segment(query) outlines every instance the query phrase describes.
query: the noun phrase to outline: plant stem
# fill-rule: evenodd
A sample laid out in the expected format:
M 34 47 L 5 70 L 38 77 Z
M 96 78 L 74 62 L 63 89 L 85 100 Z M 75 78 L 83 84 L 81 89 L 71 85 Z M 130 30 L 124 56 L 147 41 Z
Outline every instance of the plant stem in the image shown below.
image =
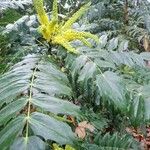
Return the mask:
M 124 13 L 125 24 L 128 25 L 129 21 L 129 15 L 128 12 L 129 14 L 128 9 L 128 0 L 125 0 Z
M 29 129 L 29 121 L 30 117 L 31 105 L 32 98 L 33 92 L 33 83 L 34 81 L 37 68 L 35 68 L 33 72 L 30 85 L 29 89 L 29 93 L 28 96 L 29 94 L 28 105 L 27 115 L 26 119 L 27 117 L 26 131 L 26 137 L 25 135 L 26 143 L 28 141 Z

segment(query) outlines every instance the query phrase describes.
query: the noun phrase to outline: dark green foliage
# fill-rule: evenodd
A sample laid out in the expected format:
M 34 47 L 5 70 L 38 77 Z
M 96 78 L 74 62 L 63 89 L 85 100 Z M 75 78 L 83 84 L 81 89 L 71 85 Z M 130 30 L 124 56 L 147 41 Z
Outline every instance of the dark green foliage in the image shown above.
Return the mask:
M 79 107 L 72 104 L 72 103 L 57 97 L 63 95 L 70 97 L 71 91 L 67 77 L 51 62 L 47 59 L 41 58 L 41 56 L 32 55 L 27 57 L 22 61 L 15 65 L 11 71 L 1 76 L 0 81 L 0 85 L 1 89 L 0 92 L 1 96 L 0 101 L 0 106 L 3 106 L 0 112 L 1 116 L 0 121 L 0 125 L 5 127 L 0 133 L 0 145 L 2 149 L 8 148 L 13 143 L 12 149 L 16 149 L 17 142 L 21 142 L 22 138 L 17 139 L 19 135 L 20 138 L 25 136 L 25 140 L 32 142 L 32 138 L 30 138 L 30 134 L 34 135 L 38 135 L 46 140 L 52 140 L 57 142 L 60 144 L 73 144 L 75 137 L 70 127 L 66 123 L 62 123 L 60 120 L 64 120 L 63 119 L 57 120 L 57 114 L 64 114 L 69 115 L 78 116 L 79 112 Z M 38 138 L 33 139 L 38 143 Z M 17 140 L 15 143 L 14 144 L 14 140 Z M 41 144 L 44 143 L 40 140 Z M 51 117 L 54 116 L 54 118 Z
M 102 136 L 101 134 L 97 134 L 97 135 L 94 140 L 94 143 L 96 144 L 85 144 L 83 149 L 88 150 L 94 150 L 92 149 L 97 150 L 125 150 L 129 149 L 132 150 L 137 149 L 137 150 L 139 149 L 136 142 L 129 136 L 127 135 L 120 136 L 120 135 L 116 133 L 112 135 L 111 135 L 107 133 L 108 134 L 106 134 Z
M 17 12 L 18 11 L 11 9 L 9 9 L 3 13 L 1 17 L 0 15 L 0 26 L 5 26 L 10 23 L 13 23 L 18 20 L 21 16 L 21 14 Z
M 90 48 L 83 46 L 80 42 L 76 41 L 72 43 L 81 53 L 78 55 L 67 53 L 62 47 L 45 42 L 37 31 L 38 23 L 35 15 L 31 16 L 27 15 L 21 17 L 12 19 L 19 19 L 14 23 L 8 16 L 8 20 L 13 23 L 3 27 L 0 36 L 0 126 L 0 149 L 8 149 L 17 150 L 19 146 L 21 150 L 36 149 L 52 149 L 52 144 L 56 142 L 62 147 L 66 144 L 69 144 L 80 150 L 117 150 L 115 149 L 126 150 L 131 149 L 136 150 L 140 149 L 139 144 L 126 131 L 127 127 L 132 127 L 137 129 L 146 126 L 150 121 L 150 69 L 148 65 L 150 58 L 150 53 L 145 51 L 143 40 L 145 37 L 149 37 L 149 14 L 150 3 L 143 1 L 138 4 L 134 1 L 128 0 L 128 13 L 126 14 L 125 9 L 126 3 L 122 0 L 92 0 L 91 8 L 79 21 L 72 26 L 79 31 L 89 31 L 97 34 L 100 42 L 97 44 L 92 41 L 94 46 Z M 66 14 L 70 15 L 88 1 L 61 0 L 59 4 L 60 18 L 68 19 Z M 83 121 L 87 121 L 96 128 L 93 133 L 86 129 L 86 139 L 80 139 L 75 136 L 74 132 L 79 123 Z M 48 10 L 51 10 L 51 1 L 45 1 Z M 8 15 L 14 10 L 7 10 Z M 4 19 L 7 19 L 7 14 L 4 13 Z M 3 19 L 1 24 L 6 24 Z M 73 123 L 68 118 L 74 119 Z
M 3 10 L 11 8 L 16 9 L 20 9 L 18 8 L 24 9 L 24 6 L 30 5 L 32 2 L 31 0 L 12 0 L 14 1 L 10 0 L 6 0 L 8 1 L 2 0 L 1 0 L 0 5 L 0 10 Z

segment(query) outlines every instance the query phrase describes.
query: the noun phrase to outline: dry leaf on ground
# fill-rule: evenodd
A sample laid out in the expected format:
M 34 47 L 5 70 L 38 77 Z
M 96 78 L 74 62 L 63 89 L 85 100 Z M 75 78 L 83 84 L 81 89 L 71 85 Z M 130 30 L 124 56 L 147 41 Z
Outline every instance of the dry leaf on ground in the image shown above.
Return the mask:
M 86 135 L 86 129 L 87 129 L 91 132 L 93 132 L 95 128 L 93 128 L 95 127 L 86 121 L 82 121 L 84 122 L 80 122 L 75 130 L 75 132 L 79 138 L 84 139 Z

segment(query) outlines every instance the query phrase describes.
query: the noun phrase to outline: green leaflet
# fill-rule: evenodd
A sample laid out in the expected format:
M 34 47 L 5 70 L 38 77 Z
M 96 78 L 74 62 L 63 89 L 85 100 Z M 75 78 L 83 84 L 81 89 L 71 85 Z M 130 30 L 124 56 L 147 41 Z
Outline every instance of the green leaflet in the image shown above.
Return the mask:
M 72 105 L 72 103 L 67 101 L 68 100 L 64 100 L 50 96 L 49 96 L 42 94 L 38 94 L 34 96 L 32 101 L 34 105 L 39 107 L 49 112 L 51 112 L 57 114 L 62 114 L 73 115 L 77 116 L 79 112 L 79 107 L 75 105 Z
M 69 126 L 65 123 L 63 123 L 55 119 L 50 117 L 50 116 L 42 114 L 43 113 L 34 113 L 32 114 L 31 115 L 30 122 L 30 126 L 33 131 L 35 135 L 39 135 L 43 137 L 46 140 L 50 140 L 55 141 L 60 144 L 62 145 L 65 144 L 73 144 L 72 141 L 76 139 L 75 138 L 74 134 Z
M 122 83 L 122 81 L 120 77 L 115 73 L 109 71 L 105 72 L 105 73 L 101 75 L 97 75 L 96 83 L 99 90 L 101 96 L 103 96 L 107 97 L 114 102 L 117 107 L 118 105 L 118 108 L 122 108 L 123 110 L 126 109 L 127 104 L 126 106 L 125 93 L 125 87 Z M 111 101 L 110 102 L 111 104 Z
M 30 136 L 26 142 L 26 139 L 22 137 L 23 138 L 17 138 L 13 144 L 10 148 L 10 150 L 17 150 L 18 148 L 22 150 L 36 150 L 34 149 L 39 150 L 45 150 L 45 144 L 40 138 L 35 136 L 31 136 L 31 138 Z
M 3 123 L 7 123 L 7 120 L 8 122 L 10 118 L 14 118 L 18 115 L 16 114 L 19 113 L 21 109 L 23 109 L 27 103 L 27 100 L 24 98 L 20 99 L 18 99 L 18 100 L 11 103 L 7 105 L 7 106 L 0 110 L 0 116 L 1 114 L 0 121 L 0 125 L 5 124 Z
M 9 148 L 9 147 L 17 137 L 22 130 L 25 124 L 25 116 L 20 116 L 16 118 L 10 122 L 6 126 L 0 133 L 0 145 L 1 149 Z

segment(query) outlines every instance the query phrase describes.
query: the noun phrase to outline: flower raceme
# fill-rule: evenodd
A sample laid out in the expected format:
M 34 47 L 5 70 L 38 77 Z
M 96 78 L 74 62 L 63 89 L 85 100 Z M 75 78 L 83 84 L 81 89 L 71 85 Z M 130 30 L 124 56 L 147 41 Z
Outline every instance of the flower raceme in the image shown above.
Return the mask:
M 71 28 L 74 22 L 76 22 L 77 19 L 82 16 L 83 13 L 90 7 L 90 3 L 87 4 L 82 7 L 69 19 L 65 23 L 61 22 L 59 24 L 58 15 L 58 11 L 57 0 L 54 0 L 53 3 L 52 17 L 50 21 L 49 18 L 45 10 L 44 9 L 43 0 L 33 0 L 35 9 L 36 9 L 38 16 L 39 23 L 41 24 L 39 28 L 40 33 L 44 36 L 42 37 L 48 41 L 46 42 L 50 42 L 53 44 L 58 44 L 64 47 L 67 51 L 75 53 L 79 53 L 75 48 L 71 46 L 70 42 L 75 40 L 79 40 L 89 47 L 92 47 L 91 43 L 87 41 L 87 38 L 90 38 L 98 42 L 99 40 L 97 36 L 92 34 L 88 32 L 80 32 L 75 30 Z

